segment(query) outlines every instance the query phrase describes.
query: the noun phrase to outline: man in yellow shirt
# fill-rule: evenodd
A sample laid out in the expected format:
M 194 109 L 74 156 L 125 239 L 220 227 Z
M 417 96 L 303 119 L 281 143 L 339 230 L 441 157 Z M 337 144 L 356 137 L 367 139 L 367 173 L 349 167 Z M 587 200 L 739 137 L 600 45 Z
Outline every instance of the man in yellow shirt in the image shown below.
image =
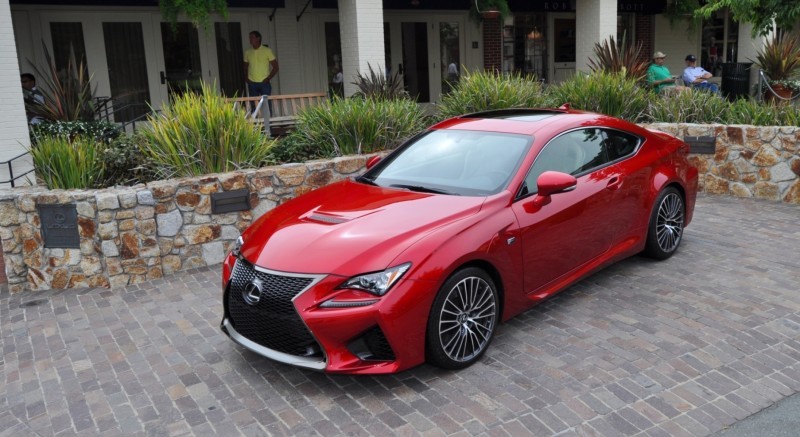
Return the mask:
M 279 69 L 278 63 L 276 57 L 271 49 L 267 46 L 262 44 L 262 35 L 257 31 L 251 31 L 249 35 L 249 41 L 252 48 L 248 48 L 244 54 L 244 66 L 245 78 L 250 96 L 270 95 L 272 87 L 270 81 L 277 73 Z

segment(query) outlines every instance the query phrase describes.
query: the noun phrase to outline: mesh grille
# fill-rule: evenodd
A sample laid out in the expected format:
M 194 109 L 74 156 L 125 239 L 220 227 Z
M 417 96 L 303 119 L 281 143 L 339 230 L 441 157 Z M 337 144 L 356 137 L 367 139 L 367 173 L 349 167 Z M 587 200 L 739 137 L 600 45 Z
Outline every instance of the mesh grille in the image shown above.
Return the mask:
M 369 350 L 372 355 L 369 359 L 378 360 L 394 360 L 395 356 L 392 349 L 389 344 L 388 341 L 380 328 L 377 326 L 364 335 L 364 340 Z
M 312 283 L 313 278 L 285 276 L 258 271 L 249 263 L 239 259 L 236 264 L 232 273 L 230 286 L 227 292 L 227 302 L 228 318 L 236 331 L 252 341 L 270 349 L 298 356 L 322 356 L 319 346 L 295 310 L 292 299 Z M 245 286 L 257 278 L 262 282 L 262 292 L 260 301 L 254 305 L 246 303 L 243 296 Z

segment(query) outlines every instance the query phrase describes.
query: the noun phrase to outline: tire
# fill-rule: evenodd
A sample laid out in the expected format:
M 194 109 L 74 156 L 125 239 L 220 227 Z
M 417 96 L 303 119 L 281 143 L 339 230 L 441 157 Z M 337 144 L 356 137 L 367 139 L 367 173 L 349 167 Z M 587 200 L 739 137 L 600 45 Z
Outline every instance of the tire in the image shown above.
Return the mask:
M 672 256 L 677 250 L 682 240 L 685 215 L 685 204 L 682 196 L 676 188 L 668 187 L 659 194 L 652 210 L 648 226 L 648 233 L 644 255 L 659 260 L 663 260 Z
M 426 344 L 427 359 L 430 364 L 445 369 L 460 369 L 470 366 L 484 354 L 494 335 L 499 318 L 499 306 L 497 289 L 489 274 L 478 268 L 470 267 L 458 271 L 447 280 L 439 291 L 433 304 L 427 325 Z

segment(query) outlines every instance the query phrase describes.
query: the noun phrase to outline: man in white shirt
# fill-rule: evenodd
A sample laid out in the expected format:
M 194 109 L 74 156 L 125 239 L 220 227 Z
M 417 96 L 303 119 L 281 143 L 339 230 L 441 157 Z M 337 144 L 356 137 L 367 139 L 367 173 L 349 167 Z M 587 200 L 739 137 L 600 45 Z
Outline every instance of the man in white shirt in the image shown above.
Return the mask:
M 687 66 L 683 73 L 683 79 L 686 86 L 710 91 L 714 93 L 720 93 L 717 85 L 713 83 L 709 83 L 707 79 L 711 78 L 713 75 L 701 67 L 696 66 L 696 56 L 691 54 L 686 56 L 685 61 Z

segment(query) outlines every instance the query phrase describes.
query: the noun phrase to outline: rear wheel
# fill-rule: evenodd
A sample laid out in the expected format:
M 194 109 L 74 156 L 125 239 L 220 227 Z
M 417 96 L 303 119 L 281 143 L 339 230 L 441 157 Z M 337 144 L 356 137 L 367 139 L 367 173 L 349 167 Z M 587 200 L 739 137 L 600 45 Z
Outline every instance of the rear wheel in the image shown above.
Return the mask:
M 644 255 L 661 260 L 671 257 L 676 251 L 682 239 L 685 214 L 685 203 L 679 191 L 673 187 L 668 187 L 660 193 L 654 205 L 649 224 L 646 246 Z
M 460 270 L 448 279 L 439 291 L 433 305 L 427 328 L 427 357 L 430 364 L 447 369 L 458 369 L 468 367 L 479 359 L 487 349 L 493 337 L 498 320 L 498 298 L 496 286 L 488 274 L 479 268 L 472 267 Z

